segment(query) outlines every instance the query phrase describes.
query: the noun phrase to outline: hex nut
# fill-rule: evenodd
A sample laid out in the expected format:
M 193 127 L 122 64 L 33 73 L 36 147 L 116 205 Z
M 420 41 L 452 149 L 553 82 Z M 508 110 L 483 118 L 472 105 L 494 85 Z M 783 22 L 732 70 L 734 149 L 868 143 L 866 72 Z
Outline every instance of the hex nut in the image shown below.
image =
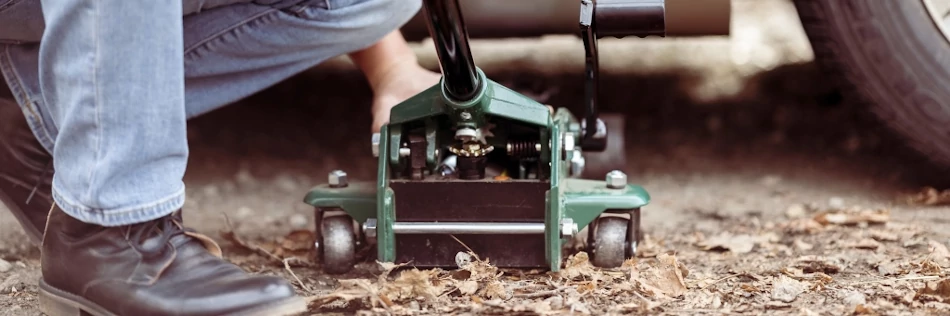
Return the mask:
M 571 218 L 563 218 L 561 225 L 561 236 L 565 238 L 573 237 L 577 232 L 577 226 Z
M 606 178 L 607 187 L 613 189 L 622 189 L 626 187 L 627 183 L 627 176 L 622 172 L 618 170 L 615 170 L 607 173 Z
M 347 174 L 341 170 L 335 170 L 330 172 L 328 176 L 328 182 L 331 187 L 346 187 L 348 184 Z

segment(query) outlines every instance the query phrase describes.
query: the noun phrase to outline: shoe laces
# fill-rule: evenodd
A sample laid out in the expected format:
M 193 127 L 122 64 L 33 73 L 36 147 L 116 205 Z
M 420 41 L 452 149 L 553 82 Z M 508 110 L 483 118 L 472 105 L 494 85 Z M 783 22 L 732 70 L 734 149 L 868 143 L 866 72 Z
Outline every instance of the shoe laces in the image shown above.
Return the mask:
M 177 212 L 159 219 L 136 225 L 139 227 L 134 228 L 134 235 L 130 236 L 130 240 L 133 241 L 132 246 L 138 251 L 146 255 L 160 253 L 171 239 L 177 236 L 184 236 L 195 231 L 184 227 L 181 212 Z M 145 246 L 150 238 L 152 232 L 158 230 L 158 240 L 154 247 L 150 248 Z

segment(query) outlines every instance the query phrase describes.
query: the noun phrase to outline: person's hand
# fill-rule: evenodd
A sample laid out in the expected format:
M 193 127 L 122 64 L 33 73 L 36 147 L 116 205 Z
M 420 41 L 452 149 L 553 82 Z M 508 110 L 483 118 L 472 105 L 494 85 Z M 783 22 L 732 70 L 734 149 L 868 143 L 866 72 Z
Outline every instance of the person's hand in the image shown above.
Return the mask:
M 401 63 L 392 67 L 384 74 L 378 78 L 377 84 L 373 87 L 374 91 L 374 98 L 372 106 L 373 119 L 372 130 L 374 133 L 380 131 L 381 127 L 389 121 L 391 109 L 398 104 L 438 83 L 441 77 L 440 73 L 431 71 L 420 66 L 414 60 Z
M 391 108 L 418 93 L 438 83 L 442 74 L 427 70 L 419 65 L 415 54 L 408 45 L 398 29 L 382 38 L 375 44 L 362 50 L 351 53 L 348 55 L 363 73 L 371 86 L 374 94 L 374 99 L 372 107 L 373 119 L 372 132 L 379 132 L 382 126 L 388 122 Z

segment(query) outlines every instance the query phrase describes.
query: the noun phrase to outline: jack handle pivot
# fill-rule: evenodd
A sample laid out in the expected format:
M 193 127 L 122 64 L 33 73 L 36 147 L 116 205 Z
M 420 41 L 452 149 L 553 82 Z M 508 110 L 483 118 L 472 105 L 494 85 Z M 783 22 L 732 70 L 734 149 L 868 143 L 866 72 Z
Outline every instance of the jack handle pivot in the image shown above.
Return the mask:
M 619 38 L 630 36 L 644 37 L 652 35 L 666 37 L 665 12 L 665 0 L 581 0 L 580 13 L 580 32 L 585 48 L 585 68 L 586 112 L 581 124 L 582 128 L 580 144 L 581 150 L 598 152 L 605 150 L 607 143 L 607 130 L 603 121 L 598 118 L 599 67 L 597 39 L 608 36 Z

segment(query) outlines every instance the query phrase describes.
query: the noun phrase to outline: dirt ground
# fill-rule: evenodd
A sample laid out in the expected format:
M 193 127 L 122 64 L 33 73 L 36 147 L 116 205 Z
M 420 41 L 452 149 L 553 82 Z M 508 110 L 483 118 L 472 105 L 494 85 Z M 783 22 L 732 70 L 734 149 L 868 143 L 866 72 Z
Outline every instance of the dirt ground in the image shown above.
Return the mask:
M 359 179 L 374 179 L 375 161 L 369 150 L 370 90 L 345 60 L 335 60 L 234 105 L 194 120 L 190 129 L 192 156 L 186 179 L 189 189 L 185 223 L 218 238 L 230 259 L 253 272 L 285 276 L 312 300 L 311 314 L 675 314 L 910 315 L 950 313 L 950 250 L 950 195 L 937 193 L 950 185 L 946 170 L 935 167 L 897 140 L 856 103 L 837 92 L 811 62 L 812 54 L 790 3 L 785 0 L 736 0 L 733 37 L 602 40 L 603 110 L 626 114 L 630 181 L 644 186 L 654 199 L 644 210 L 643 226 L 648 237 L 639 256 L 616 270 L 591 269 L 584 253 L 571 257 L 561 274 L 538 271 L 500 271 L 479 259 L 457 270 L 397 270 L 370 262 L 361 263 L 353 274 L 340 277 L 325 276 L 309 258 L 311 210 L 301 201 L 309 186 L 324 181 L 328 171 L 339 168 Z M 577 107 L 583 100 L 583 50 L 580 41 L 567 35 L 536 39 L 476 40 L 473 45 L 476 61 L 493 79 L 555 106 Z M 30 246 L 11 215 L 0 211 L 0 316 L 37 315 L 38 251 Z M 436 66 L 432 49 L 423 42 L 416 47 L 424 65 Z M 907 199 L 923 191 L 923 199 Z M 247 244 L 265 251 L 248 251 Z

